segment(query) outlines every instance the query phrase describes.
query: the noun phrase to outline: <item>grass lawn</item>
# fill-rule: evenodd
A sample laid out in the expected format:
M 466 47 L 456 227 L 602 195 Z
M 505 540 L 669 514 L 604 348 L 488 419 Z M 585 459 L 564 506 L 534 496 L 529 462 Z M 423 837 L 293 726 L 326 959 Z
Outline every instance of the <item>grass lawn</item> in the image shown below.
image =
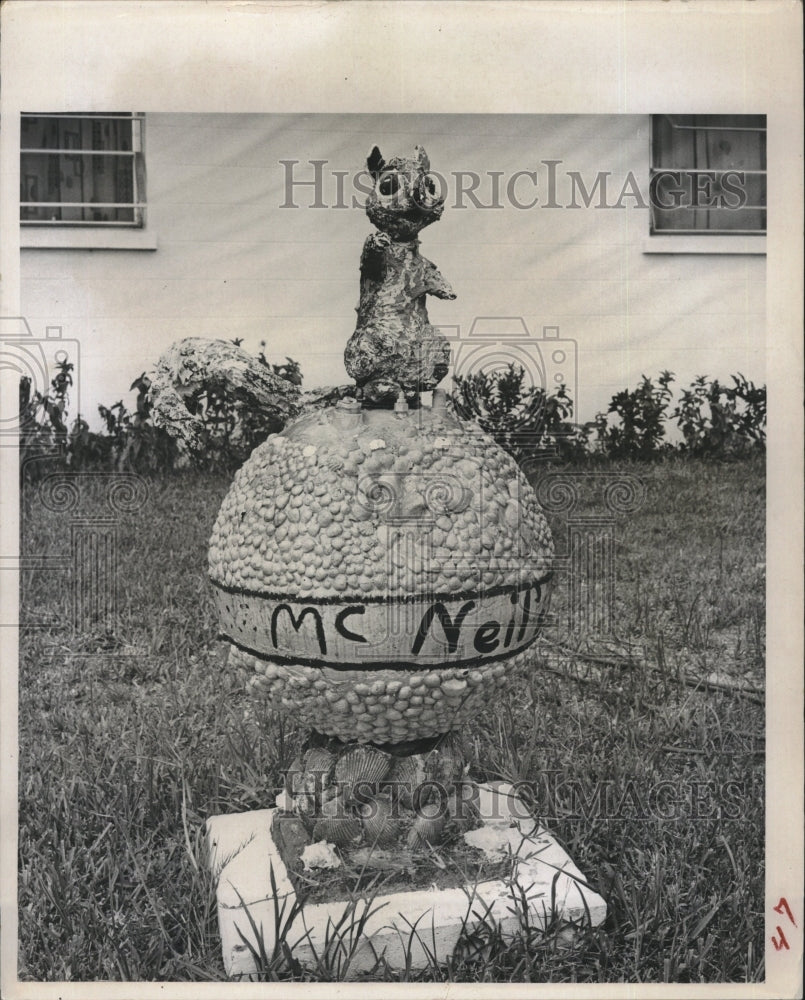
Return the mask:
M 560 574 L 551 607 L 556 617 L 529 673 L 482 716 L 468 738 L 474 777 L 518 781 L 610 908 L 605 926 L 566 949 L 554 935 L 503 945 L 490 930 L 479 953 L 427 971 L 419 979 L 468 981 L 707 982 L 763 980 L 764 794 L 764 725 L 765 469 L 762 460 L 720 464 L 675 460 L 663 464 L 606 466 L 641 478 L 647 495 L 639 511 L 618 516 L 614 532 L 614 600 L 610 635 L 567 619 L 568 579 Z M 205 866 L 202 825 L 209 815 L 269 806 L 302 738 L 296 725 L 248 701 L 237 679 L 226 672 L 205 574 L 207 539 L 228 482 L 191 474 L 147 482 L 148 498 L 139 512 L 117 515 L 117 622 L 113 641 L 99 631 L 70 629 L 71 591 L 67 570 L 58 566 L 26 572 L 22 602 L 19 797 L 19 977 L 32 980 L 223 980 L 214 890 Z M 70 516 L 45 509 L 34 485 L 22 495 L 22 556 L 70 557 Z M 81 485 L 80 516 L 104 515 L 103 486 L 90 481 Z M 589 480 L 582 480 L 582 513 L 599 513 Z M 550 518 L 560 551 L 568 528 L 558 513 Z M 400 975 L 380 968 L 373 978 L 394 981 Z

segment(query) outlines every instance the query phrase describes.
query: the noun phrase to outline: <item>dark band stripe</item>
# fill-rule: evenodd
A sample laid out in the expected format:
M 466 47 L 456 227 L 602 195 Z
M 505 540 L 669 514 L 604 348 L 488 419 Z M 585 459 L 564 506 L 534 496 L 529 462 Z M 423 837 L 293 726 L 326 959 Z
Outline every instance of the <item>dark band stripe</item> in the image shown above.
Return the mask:
M 543 626 L 542 615 L 535 622 L 536 632 L 528 641 L 517 647 L 495 654 L 479 656 L 463 660 L 441 661 L 437 663 L 378 661 L 365 660 L 354 662 L 333 661 L 309 658 L 301 656 L 287 657 L 275 654 L 270 655 L 256 650 L 236 640 L 223 631 L 217 638 L 230 643 L 243 652 L 265 662 L 289 666 L 299 665 L 315 668 L 328 668 L 338 671 L 360 671 L 391 670 L 412 672 L 427 672 L 445 669 L 459 669 L 476 667 L 485 664 L 510 659 L 529 648 L 540 635 Z
M 553 573 L 550 571 L 543 576 L 527 583 L 517 584 L 505 584 L 486 590 L 443 592 L 431 594 L 377 595 L 340 595 L 329 597 L 302 597 L 283 592 L 256 591 L 234 586 L 228 586 L 210 578 L 211 585 L 220 591 L 238 596 L 259 598 L 270 601 L 281 601 L 285 603 L 302 604 L 306 606 L 350 604 L 393 604 L 432 602 L 463 601 L 471 599 L 477 600 L 542 586 L 552 579 Z

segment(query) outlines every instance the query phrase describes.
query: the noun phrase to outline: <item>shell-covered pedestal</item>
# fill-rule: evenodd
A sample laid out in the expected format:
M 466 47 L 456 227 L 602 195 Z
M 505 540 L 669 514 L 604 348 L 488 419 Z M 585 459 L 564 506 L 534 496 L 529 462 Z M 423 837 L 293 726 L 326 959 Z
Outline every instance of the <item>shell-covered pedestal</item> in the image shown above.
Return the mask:
M 353 401 L 305 415 L 262 444 L 240 470 L 220 510 L 211 539 L 209 563 L 223 635 L 233 644 L 233 661 L 250 672 L 252 689 L 303 724 L 341 739 L 383 744 L 432 737 L 460 726 L 487 704 L 525 661 L 525 651 L 538 636 L 544 613 L 553 552 L 551 537 L 533 491 L 512 458 L 476 425 L 454 418 L 437 390 L 435 407 L 403 412 L 363 409 Z

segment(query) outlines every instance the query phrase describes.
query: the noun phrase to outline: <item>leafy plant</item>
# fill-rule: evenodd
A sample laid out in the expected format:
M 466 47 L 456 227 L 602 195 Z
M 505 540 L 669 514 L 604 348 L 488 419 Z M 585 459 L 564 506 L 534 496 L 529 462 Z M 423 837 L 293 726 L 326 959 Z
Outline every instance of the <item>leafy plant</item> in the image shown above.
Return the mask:
M 467 376 L 454 376 L 455 389 L 452 395 L 453 408 L 463 419 L 474 419 L 505 449 L 519 461 L 529 458 L 558 456 L 563 459 L 577 457 L 586 451 L 585 432 L 570 422 L 573 412 L 573 402 L 564 384 L 549 395 L 542 387 L 527 385 L 525 368 L 510 362 L 506 367 L 489 371 L 481 370 Z
M 34 475 L 33 470 L 42 468 L 41 463 L 34 463 L 29 460 L 47 455 L 57 460 L 63 460 L 68 450 L 68 433 L 65 421 L 70 389 L 73 384 L 72 372 L 75 366 L 65 358 L 58 363 L 48 391 L 43 394 L 34 389 L 30 377 L 21 376 L 19 386 L 19 454 L 21 469 L 29 475 Z
M 616 415 L 617 422 L 611 426 L 602 414 L 597 420 L 598 438 L 603 452 L 611 458 L 634 458 L 644 460 L 654 458 L 668 447 L 664 445 L 665 427 L 668 407 L 672 397 L 670 386 L 674 380 L 674 374 L 666 370 L 661 373 L 656 384 L 644 374 L 635 390 L 624 389 L 612 397 L 607 413 Z
M 195 465 L 208 471 L 219 470 L 230 473 L 240 466 L 256 447 L 270 435 L 282 429 L 282 420 L 253 409 L 234 392 L 224 389 L 209 389 L 194 398 L 188 405 L 192 407 L 192 412 L 200 418 L 206 432 L 207 447 L 202 455 L 195 454 L 190 457 Z M 265 354 L 265 341 L 261 341 L 257 360 L 276 375 L 296 386 L 302 386 L 302 376 L 300 364 L 287 356 L 284 364 L 270 363 Z M 232 341 L 239 347 L 241 342 L 238 337 Z
M 527 386 L 523 367 L 511 363 L 505 368 L 456 377 L 452 400 L 455 411 L 464 419 L 474 419 L 523 465 L 537 460 L 582 461 L 593 459 L 629 459 L 649 462 L 675 452 L 722 459 L 744 455 L 765 448 L 766 387 L 759 387 L 740 374 L 731 376 L 732 386 L 699 375 L 688 389 L 682 389 L 677 406 L 669 412 L 673 396 L 674 373 L 664 370 L 655 380 L 644 375 L 635 389 L 624 389 L 612 396 L 607 411 L 597 413 L 594 420 L 581 425 L 573 422 L 573 403 L 564 384 L 549 395 L 541 387 Z M 666 429 L 674 419 L 682 432 L 683 441 L 677 445 L 666 440 Z
M 523 465 L 544 461 L 577 462 L 612 459 L 653 460 L 675 454 L 724 459 L 739 457 L 765 449 L 766 390 L 739 374 L 731 376 L 732 386 L 701 375 L 680 392 L 676 407 L 669 412 L 674 374 L 664 370 L 655 381 L 644 375 L 636 388 L 615 393 L 606 412 L 599 412 L 591 423 L 573 423 L 574 403 L 563 384 L 549 394 L 541 387 L 526 384 L 526 370 L 512 362 L 503 368 L 456 377 L 452 400 L 454 410 L 463 419 L 474 419 Z M 33 390 L 30 378 L 22 376 L 19 387 L 20 455 L 23 475 L 32 479 L 54 464 L 75 469 L 101 468 L 165 474 L 192 461 L 201 470 L 231 474 L 269 434 L 281 430 L 282 422 L 251 409 L 233 393 L 211 389 L 189 402 L 207 430 L 208 447 L 201 455 L 185 456 L 170 435 L 153 421 L 150 378 L 143 372 L 129 387 L 138 394 L 133 412 L 121 401 L 98 408 L 105 430 L 96 434 L 79 412 L 68 431 L 67 420 L 73 365 L 66 359 L 58 364 L 49 389 L 44 395 Z M 289 357 L 281 365 L 268 361 L 263 340 L 257 360 L 297 387 L 303 383 L 300 365 Z M 305 393 L 301 406 L 328 406 L 354 390 L 349 385 Z M 674 420 L 684 439 L 676 445 L 666 440 L 666 427 Z
M 757 387 L 740 373 L 732 376 L 733 386 L 728 386 L 699 375 L 689 388 L 681 392 L 679 402 L 671 415 L 675 419 L 684 437 L 683 450 L 693 455 L 728 457 L 765 447 L 766 398 L 766 386 Z
M 121 400 L 109 408 L 99 405 L 99 412 L 106 424 L 106 440 L 100 443 L 92 442 L 92 437 L 85 423 L 75 429 L 81 436 L 82 447 L 86 448 L 88 441 L 96 446 L 80 454 L 85 462 L 92 454 L 103 458 L 116 469 L 143 472 L 165 472 L 173 469 L 179 454 L 175 441 L 164 429 L 155 425 L 151 417 L 151 402 L 149 396 L 151 383 L 144 371 L 130 386 L 131 390 L 138 390 L 134 413 L 129 412 Z
M 100 433 L 93 431 L 81 413 L 77 414 L 68 432 L 67 419 L 73 364 L 66 360 L 58 364 L 49 391 L 45 395 L 33 391 L 30 378 L 22 376 L 19 387 L 20 453 L 22 474 L 30 479 L 45 469 L 42 462 L 33 463 L 29 459 L 46 457 L 48 466 L 54 463 L 77 470 L 97 468 L 135 471 L 141 473 L 168 473 L 188 461 L 171 435 L 153 420 L 150 380 L 145 371 L 132 382 L 129 390 L 137 392 L 134 410 L 130 411 L 121 399 L 110 406 L 99 405 L 98 411 L 105 427 Z M 230 473 L 271 433 L 281 429 L 282 424 L 250 409 L 241 400 L 225 392 L 211 391 L 191 401 L 207 429 L 209 445 L 203 456 L 193 456 L 194 464 L 207 471 L 218 470 Z M 272 364 L 265 356 L 264 341 L 257 359 L 280 377 L 301 386 L 302 378 L 300 364 L 289 357 L 283 364 Z

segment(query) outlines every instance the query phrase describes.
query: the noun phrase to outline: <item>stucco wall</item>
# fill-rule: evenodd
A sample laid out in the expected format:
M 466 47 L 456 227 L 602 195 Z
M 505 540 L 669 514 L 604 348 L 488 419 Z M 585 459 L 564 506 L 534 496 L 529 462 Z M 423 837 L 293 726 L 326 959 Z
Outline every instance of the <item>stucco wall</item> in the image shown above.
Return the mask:
M 422 252 L 437 264 L 458 295 L 456 302 L 430 301 L 431 322 L 469 330 L 476 316 L 521 316 L 535 334 L 550 325 L 577 343 L 579 416 L 588 420 L 617 390 L 668 367 L 684 382 L 700 372 L 723 378 L 738 370 L 758 382 L 764 381 L 765 257 L 756 255 L 645 254 L 649 212 L 627 193 L 616 208 L 571 207 L 570 171 L 577 171 L 590 189 L 599 170 L 609 172 L 607 202 L 615 204 L 631 171 L 648 198 L 648 116 L 283 116 L 151 114 L 146 121 L 149 224 L 159 238 L 157 251 L 22 249 L 22 308 L 36 335 L 55 323 L 81 343 L 81 407 L 87 415 L 127 394 L 130 382 L 173 340 L 184 336 L 239 337 L 254 351 L 265 338 L 271 358 L 300 360 L 308 386 L 346 381 L 340 354 L 354 327 L 360 249 L 370 227 L 361 208 L 338 208 L 335 171 L 349 171 L 343 182 L 347 203 L 353 194 L 352 179 L 375 141 L 386 155 L 410 152 L 417 141 L 427 148 L 434 169 L 447 176 L 448 202 L 442 221 L 422 233 Z M 310 207 L 317 193 L 312 187 L 295 187 L 291 198 L 301 207 L 285 209 L 287 170 L 279 160 L 298 160 L 296 179 L 312 179 L 310 160 L 323 159 L 322 209 Z M 482 178 L 476 194 L 483 205 L 495 201 L 490 173 L 500 172 L 498 208 L 477 208 L 466 194 L 457 208 L 455 171 L 473 171 Z M 542 207 L 548 197 L 546 160 L 556 160 L 556 208 Z M 537 186 L 526 176 L 507 189 L 516 171 L 537 171 Z M 539 197 L 539 206 L 517 209 L 508 194 L 527 204 Z

